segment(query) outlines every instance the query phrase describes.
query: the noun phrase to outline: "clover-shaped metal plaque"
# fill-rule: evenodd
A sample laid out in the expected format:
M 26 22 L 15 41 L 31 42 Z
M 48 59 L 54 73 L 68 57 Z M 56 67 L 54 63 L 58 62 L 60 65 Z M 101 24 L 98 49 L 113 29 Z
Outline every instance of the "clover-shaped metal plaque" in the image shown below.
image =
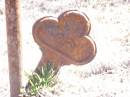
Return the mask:
M 71 10 L 63 13 L 57 18 L 49 16 L 41 18 L 42 19 L 37 20 L 33 27 L 33 36 L 35 41 L 39 46 L 42 50 L 42 57 L 39 64 L 41 64 L 37 67 L 41 67 L 40 65 L 45 64 L 49 62 L 51 62 L 55 64 L 59 67 L 63 65 L 75 64 L 76 65 L 81 65 L 89 63 L 95 57 L 96 53 L 96 47 L 95 43 L 89 35 L 91 27 L 90 21 L 88 17 L 83 13 L 79 11 L 75 10 Z

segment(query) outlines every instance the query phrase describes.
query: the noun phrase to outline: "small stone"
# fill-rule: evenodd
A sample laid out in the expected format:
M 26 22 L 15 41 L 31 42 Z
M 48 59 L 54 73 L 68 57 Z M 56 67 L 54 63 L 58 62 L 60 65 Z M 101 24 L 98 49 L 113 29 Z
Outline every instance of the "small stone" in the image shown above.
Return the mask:
M 0 15 L 3 15 L 3 12 L 1 8 L 0 11 Z

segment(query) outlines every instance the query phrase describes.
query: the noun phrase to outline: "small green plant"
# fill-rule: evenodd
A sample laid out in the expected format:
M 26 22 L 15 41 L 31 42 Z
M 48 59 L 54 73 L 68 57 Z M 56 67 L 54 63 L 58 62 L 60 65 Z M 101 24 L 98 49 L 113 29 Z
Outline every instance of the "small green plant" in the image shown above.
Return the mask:
M 54 64 L 48 63 L 49 64 L 45 64 L 42 69 L 41 72 L 38 73 L 34 72 L 30 75 L 27 74 L 27 75 L 29 79 L 28 85 L 26 91 L 27 94 L 33 96 L 37 94 L 41 88 L 45 87 L 46 88 L 53 87 L 56 83 L 56 75 L 58 71 L 54 66 Z

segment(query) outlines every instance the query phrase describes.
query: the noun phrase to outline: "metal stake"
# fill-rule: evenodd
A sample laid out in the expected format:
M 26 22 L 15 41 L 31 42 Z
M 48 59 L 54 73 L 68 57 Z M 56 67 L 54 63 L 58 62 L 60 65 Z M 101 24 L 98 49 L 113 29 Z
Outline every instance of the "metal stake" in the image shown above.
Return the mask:
M 18 97 L 20 91 L 21 81 L 21 52 L 20 43 L 21 45 L 20 40 L 20 34 L 19 17 L 19 0 L 5 0 L 6 17 L 7 37 L 8 53 L 9 70 L 10 87 L 10 97 Z

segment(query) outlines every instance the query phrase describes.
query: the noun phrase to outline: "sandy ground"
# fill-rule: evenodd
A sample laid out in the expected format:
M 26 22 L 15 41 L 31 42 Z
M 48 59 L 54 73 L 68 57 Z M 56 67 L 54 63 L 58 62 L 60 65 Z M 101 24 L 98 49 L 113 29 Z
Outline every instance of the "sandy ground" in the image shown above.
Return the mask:
M 34 41 L 32 35 L 32 26 L 35 21 L 40 18 L 47 15 L 52 15 L 56 17 L 62 12 L 71 9 L 77 9 L 82 11 L 86 13 L 89 17 L 91 21 L 92 25 L 91 34 L 92 38 L 96 41 L 97 47 L 97 54 L 94 60 L 90 63 L 83 66 L 76 67 L 74 65 L 62 67 L 59 73 L 59 82 L 54 88 L 54 92 L 53 96 L 56 97 L 89 97 L 130 97 L 130 52 L 130 17 L 129 19 L 130 13 L 130 4 L 120 2 L 120 0 L 113 1 L 109 0 L 104 0 L 104 2 L 96 2 L 100 0 L 91 1 L 88 2 L 84 0 L 51 0 L 46 0 L 46 2 L 35 0 L 22 0 L 21 3 L 21 18 L 22 50 L 23 58 L 22 56 L 23 76 L 23 87 L 26 83 L 24 72 L 27 72 L 34 69 L 39 61 L 41 56 L 41 53 L 38 46 Z M 0 28 L 1 26 L 0 33 L 0 84 L 0 97 L 9 97 L 9 89 L 8 72 L 7 49 L 6 42 L 5 19 L 4 4 L 4 0 L 0 0 Z

